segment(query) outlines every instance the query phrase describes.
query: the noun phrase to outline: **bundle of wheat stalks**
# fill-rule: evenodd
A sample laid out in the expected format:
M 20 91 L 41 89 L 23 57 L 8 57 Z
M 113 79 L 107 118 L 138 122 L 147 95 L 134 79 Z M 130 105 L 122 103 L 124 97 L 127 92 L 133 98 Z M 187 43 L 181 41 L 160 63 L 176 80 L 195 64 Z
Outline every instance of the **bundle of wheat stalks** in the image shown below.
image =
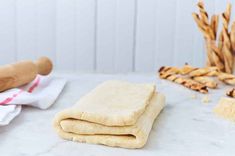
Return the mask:
M 221 32 L 218 35 L 219 15 L 215 15 L 215 14 L 210 17 L 208 15 L 205 9 L 203 1 L 199 1 L 197 5 L 199 9 L 199 14 L 195 13 L 191 13 L 193 17 L 196 22 L 199 29 L 203 34 L 205 40 L 206 46 L 207 56 L 207 60 L 206 62 L 207 66 L 214 66 L 218 67 L 219 71 L 229 73 L 233 73 L 233 67 L 235 63 L 234 59 L 235 45 L 235 21 L 233 22 L 230 30 L 229 31 L 229 27 L 231 12 L 231 5 L 229 2 L 227 5 L 225 12 L 222 13 L 222 23 L 223 23 Z

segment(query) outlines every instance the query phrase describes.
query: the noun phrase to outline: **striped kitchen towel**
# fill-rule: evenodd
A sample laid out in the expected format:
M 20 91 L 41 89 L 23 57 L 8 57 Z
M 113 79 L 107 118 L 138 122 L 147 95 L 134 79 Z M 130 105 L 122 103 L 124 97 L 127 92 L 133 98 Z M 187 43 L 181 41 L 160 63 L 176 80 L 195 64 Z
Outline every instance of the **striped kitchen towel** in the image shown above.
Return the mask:
M 44 76 L 38 75 L 35 79 L 35 80 L 28 84 L 18 88 L 14 88 L 0 93 L 0 126 L 6 125 L 10 123 L 16 116 L 20 114 L 22 105 L 26 105 L 36 107 L 42 109 L 46 109 L 50 107 L 55 101 L 58 97 L 64 87 L 66 83 L 65 79 L 58 78 L 54 78 L 49 76 Z

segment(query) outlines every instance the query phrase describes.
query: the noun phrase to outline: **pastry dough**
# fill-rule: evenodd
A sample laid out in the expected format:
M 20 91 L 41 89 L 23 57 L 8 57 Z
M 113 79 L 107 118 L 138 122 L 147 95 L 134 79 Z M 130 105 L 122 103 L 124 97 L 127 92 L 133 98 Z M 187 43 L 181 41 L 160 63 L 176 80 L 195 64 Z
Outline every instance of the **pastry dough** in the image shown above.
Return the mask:
M 219 103 L 214 109 L 214 113 L 219 116 L 232 121 L 235 121 L 235 99 L 230 98 L 222 97 L 219 102 Z
M 161 94 L 155 92 L 155 84 L 135 84 L 122 81 L 107 81 L 97 87 L 92 91 L 83 97 L 72 107 L 60 112 L 55 116 L 54 123 L 54 127 L 59 135 L 60 136 L 65 139 L 76 141 L 83 142 L 128 148 L 140 148 L 144 146 L 147 141 L 147 139 L 155 119 L 163 108 L 165 104 L 165 97 Z

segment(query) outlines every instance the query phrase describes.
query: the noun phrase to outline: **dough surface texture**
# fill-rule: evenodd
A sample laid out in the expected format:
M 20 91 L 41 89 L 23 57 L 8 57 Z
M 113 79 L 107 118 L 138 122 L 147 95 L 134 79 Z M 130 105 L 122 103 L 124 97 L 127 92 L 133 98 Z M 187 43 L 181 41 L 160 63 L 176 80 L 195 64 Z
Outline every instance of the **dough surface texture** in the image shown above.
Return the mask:
M 96 144 L 101 144 L 114 147 L 133 148 L 142 148 L 146 143 L 154 121 L 164 107 L 165 105 L 165 96 L 156 92 L 154 84 L 139 84 L 122 81 L 113 80 L 111 81 L 107 81 L 101 84 L 80 99 L 75 105 L 56 114 L 53 123 L 55 129 L 59 136 L 65 139 L 74 141 L 91 143 Z
M 234 121 L 235 123 L 235 99 L 224 97 L 222 97 L 219 102 L 217 106 L 214 108 L 214 112 L 216 115 L 228 120 Z

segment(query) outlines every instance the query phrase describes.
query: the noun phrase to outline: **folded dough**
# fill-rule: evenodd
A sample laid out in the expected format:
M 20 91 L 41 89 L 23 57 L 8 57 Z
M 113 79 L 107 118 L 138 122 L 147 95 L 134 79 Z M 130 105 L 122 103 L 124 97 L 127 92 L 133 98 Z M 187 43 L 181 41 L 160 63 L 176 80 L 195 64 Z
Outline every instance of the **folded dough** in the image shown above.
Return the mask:
M 54 127 L 60 136 L 65 139 L 76 141 L 83 142 L 128 148 L 140 148 L 144 146 L 146 142 L 154 121 L 155 119 L 163 108 L 165 104 L 165 97 L 161 94 L 155 92 L 155 84 L 135 84 L 122 81 L 107 81 L 100 85 L 83 97 L 72 107 L 60 112 L 55 116 L 54 123 Z

